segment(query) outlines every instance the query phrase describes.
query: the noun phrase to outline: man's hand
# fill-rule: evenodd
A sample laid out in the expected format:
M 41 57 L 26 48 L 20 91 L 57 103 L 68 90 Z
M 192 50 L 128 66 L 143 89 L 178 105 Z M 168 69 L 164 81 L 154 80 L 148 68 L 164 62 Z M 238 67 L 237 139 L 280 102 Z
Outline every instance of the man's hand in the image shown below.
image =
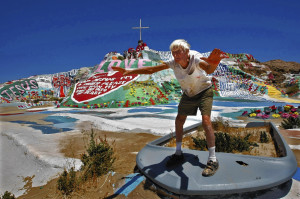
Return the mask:
M 204 58 L 200 58 L 205 61 L 210 65 L 213 66 L 217 66 L 220 62 L 221 60 L 225 58 L 229 58 L 226 54 L 219 49 L 214 49 L 211 53 L 208 58 L 202 57 Z

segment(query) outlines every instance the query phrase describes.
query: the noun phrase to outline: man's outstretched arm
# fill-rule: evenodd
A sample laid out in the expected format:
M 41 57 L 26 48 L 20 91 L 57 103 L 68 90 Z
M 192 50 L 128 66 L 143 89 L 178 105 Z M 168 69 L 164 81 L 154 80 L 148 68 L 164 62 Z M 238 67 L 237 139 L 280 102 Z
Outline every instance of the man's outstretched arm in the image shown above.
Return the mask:
M 117 67 L 113 67 L 111 68 L 115 71 L 121 72 L 123 75 L 138 74 L 152 74 L 156 72 L 158 72 L 162 70 L 168 69 L 170 67 L 166 64 L 164 63 L 156 66 L 137 68 L 139 69 L 128 70 L 123 68 Z

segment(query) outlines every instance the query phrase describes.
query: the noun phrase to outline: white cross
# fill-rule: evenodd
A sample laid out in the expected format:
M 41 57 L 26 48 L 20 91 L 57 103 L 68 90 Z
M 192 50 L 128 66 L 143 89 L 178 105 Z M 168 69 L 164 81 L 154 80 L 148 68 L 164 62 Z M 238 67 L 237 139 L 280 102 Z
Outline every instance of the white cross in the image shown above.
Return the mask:
M 150 28 L 148 27 L 142 27 L 142 23 L 140 18 L 140 26 L 138 27 L 132 27 L 132 29 L 140 29 L 140 40 L 142 40 L 141 31 L 141 29 L 146 28 Z

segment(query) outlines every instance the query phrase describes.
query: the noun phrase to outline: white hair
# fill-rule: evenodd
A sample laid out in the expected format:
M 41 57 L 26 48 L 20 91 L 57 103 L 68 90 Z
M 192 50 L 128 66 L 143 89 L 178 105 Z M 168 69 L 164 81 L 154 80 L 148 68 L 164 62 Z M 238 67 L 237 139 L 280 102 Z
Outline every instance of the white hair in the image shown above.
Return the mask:
M 182 48 L 184 51 L 189 50 L 190 50 L 191 45 L 190 47 L 190 45 L 186 40 L 182 39 L 179 39 L 175 40 L 171 43 L 170 48 L 171 51 L 175 50 L 179 48 Z

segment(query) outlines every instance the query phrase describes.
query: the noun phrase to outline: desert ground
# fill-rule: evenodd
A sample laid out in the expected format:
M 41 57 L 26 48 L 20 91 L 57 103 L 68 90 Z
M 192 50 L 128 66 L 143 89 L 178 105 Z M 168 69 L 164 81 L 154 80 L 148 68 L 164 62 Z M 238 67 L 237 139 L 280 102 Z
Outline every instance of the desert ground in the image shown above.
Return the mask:
M 123 194 L 115 194 L 116 190 L 124 185 L 126 177 L 130 174 L 137 172 L 136 167 L 136 154 L 148 143 L 162 136 L 158 134 L 135 130 L 135 132 L 121 131 L 117 132 L 106 129 L 97 128 L 93 121 L 77 121 L 75 130 L 56 134 L 56 138 L 49 137 L 49 143 L 56 142 L 56 154 L 60 154 L 64 157 L 72 159 L 80 159 L 81 155 L 86 152 L 88 142 L 91 129 L 95 131 L 95 137 L 105 139 L 113 146 L 115 153 L 116 160 L 114 164 L 114 171 L 107 174 L 96 179 L 88 181 L 70 195 L 70 198 L 149 198 L 153 199 L 157 198 L 161 198 L 167 194 L 153 188 L 152 184 L 148 180 L 144 180 L 133 190 L 126 196 Z M 33 181 L 36 175 L 23 175 L 23 193 L 17 198 L 64 198 L 61 192 L 57 190 L 57 185 L 58 175 L 52 176 L 44 185 L 34 186 Z M 38 111 L 46 110 L 50 107 L 40 107 L 36 109 L 21 110 L 14 107 L 1 107 L 1 124 L 2 132 L 6 130 L 6 125 L 12 121 L 25 121 L 34 122 L 41 125 L 50 123 L 43 120 L 50 113 L 34 113 Z M 280 131 L 290 146 L 298 146 L 300 145 L 300 130 L 286 130 L 280 129 Z M 300 165 L 300 149 L 296 147 L 293 150 L 298 163 L 298 168 Z M 241 118 L 244 124 L 248 122 L 246 118 Z M 4 150 L 2 148 L 2 159 L 5 158 Z M 14 126 L 7 129 L 15 128 L 18 126 Z M 2 183 L 5 183 L 5 179 L 2 179 Z M 31 113 L 29 116 L 27 113 Z M 281 121 L 275 121 L 278 123 Z

